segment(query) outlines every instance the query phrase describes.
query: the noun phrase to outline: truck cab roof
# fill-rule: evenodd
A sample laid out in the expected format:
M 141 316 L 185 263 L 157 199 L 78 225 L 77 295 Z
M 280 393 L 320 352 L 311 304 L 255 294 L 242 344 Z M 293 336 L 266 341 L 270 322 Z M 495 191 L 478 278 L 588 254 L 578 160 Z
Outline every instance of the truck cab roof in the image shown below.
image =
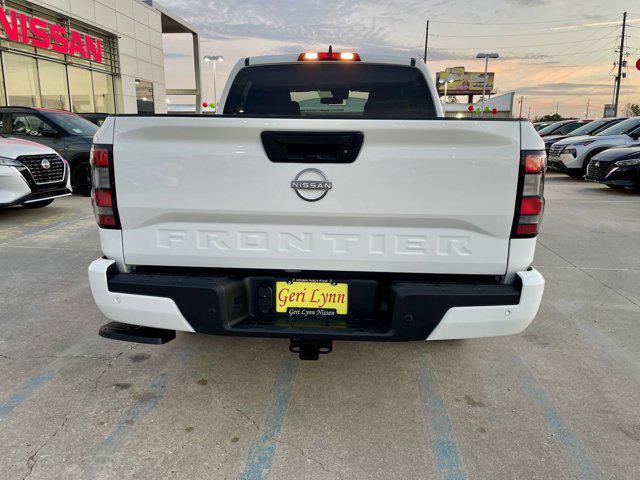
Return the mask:
M 417 61 L 415 57 L 399 55 L 362 54 L 358 53 L 360 60 L 355 61 L 362 63 L 372 63 L 398 65 L 410 65 L 414 66 L 422 62 Z M 299 54 L 283 54 L 281 55 L 269 55 L 249 57 L 240 60 L 238 63 L 244 66 L 289 63 L 299 63 Z M 327 62 L 337 62 L 335 61 L 327 61 L 319 60 L 317 61 L 308 61 L 309 63 L 314 62 L 318 63 Z

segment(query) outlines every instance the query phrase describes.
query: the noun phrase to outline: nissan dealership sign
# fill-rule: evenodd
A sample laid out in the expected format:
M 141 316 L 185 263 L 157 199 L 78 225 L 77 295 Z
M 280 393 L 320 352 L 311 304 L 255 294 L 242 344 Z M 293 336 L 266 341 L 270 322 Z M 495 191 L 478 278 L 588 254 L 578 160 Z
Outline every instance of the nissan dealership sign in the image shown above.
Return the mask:
M 88 60 L 103 63 L 102 45 L 101 40 L 90 35 L 67 29 L 65 26 L 49 22 L 37 17 L 30 17 L 24 13 L 13 10 L 0 10 L 0 22 L 3 36 L 10 41 L 17 42 L 35 47 L 73 56 L 79 56 Z

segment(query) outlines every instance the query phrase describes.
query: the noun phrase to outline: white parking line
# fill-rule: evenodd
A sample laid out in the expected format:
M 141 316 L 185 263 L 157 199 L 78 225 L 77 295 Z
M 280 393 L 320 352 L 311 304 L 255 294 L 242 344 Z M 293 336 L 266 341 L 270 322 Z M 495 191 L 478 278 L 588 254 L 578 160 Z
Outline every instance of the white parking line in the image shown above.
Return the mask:
M 69 221 L 54 225 L 45 229 L 36 231 L 17 238 L 11 239 L 8 241 L 0 244 L 0 246 L 4 246 L 9 243 L 21 240 L 35 236 L 64 226 L 80 222 L 80 221 L 85 220 L 94 216 L 95 215 L 91 214 Z

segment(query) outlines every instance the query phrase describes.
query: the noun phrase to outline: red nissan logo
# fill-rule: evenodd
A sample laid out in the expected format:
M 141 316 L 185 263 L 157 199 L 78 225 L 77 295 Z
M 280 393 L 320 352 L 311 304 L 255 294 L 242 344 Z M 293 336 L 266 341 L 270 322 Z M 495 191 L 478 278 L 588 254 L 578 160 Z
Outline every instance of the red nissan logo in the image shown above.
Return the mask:
M 103 53 L 101 40 L 88 34 L 81 33 L 58 24 L 49 22 L 37 17 L 30 17 L 26 14 L 12 9 L 5 10 L 0 7 L 0 26 L 3 32 L 2 38 L 13 42 L 17 42 L 41 49 L 47 49 L 60 53 L 73 56 L 80 56 L 85 59 L 103 64 Z

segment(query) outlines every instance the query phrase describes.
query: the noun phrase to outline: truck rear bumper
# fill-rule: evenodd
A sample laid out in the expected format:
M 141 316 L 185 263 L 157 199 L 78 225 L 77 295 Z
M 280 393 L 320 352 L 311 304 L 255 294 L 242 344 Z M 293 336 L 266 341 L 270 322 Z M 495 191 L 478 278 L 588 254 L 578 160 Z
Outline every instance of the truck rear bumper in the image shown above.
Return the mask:
M 476 279 L 465 282 L 446 280 L 430 281 L 408 278 L 397 280 L 392 277 L 357 276 L 345 277 L 338 280 L 349 283 L 351 315 L 340 319 L 293 319 L 267 311 L 258 299 L 261 289 L 275 280 L 269 273 L 257 275 L 255 271 L 246 276 L 207 272 L 145 271 L 119 274 L 112 259 L 97 259 L 89 267 L 90 286 L 97 306 L 108 319 L 123 323 L 172 330 L 224 335 L 313 339 L 334 339 L 380 341 L 435 340 L 470 338 L 515 334 L 525 329 L 536 315 L 544 288 L 544 279 L 540 273 L 532 269 L 517 273 L 515 285 L 504 285 Z

